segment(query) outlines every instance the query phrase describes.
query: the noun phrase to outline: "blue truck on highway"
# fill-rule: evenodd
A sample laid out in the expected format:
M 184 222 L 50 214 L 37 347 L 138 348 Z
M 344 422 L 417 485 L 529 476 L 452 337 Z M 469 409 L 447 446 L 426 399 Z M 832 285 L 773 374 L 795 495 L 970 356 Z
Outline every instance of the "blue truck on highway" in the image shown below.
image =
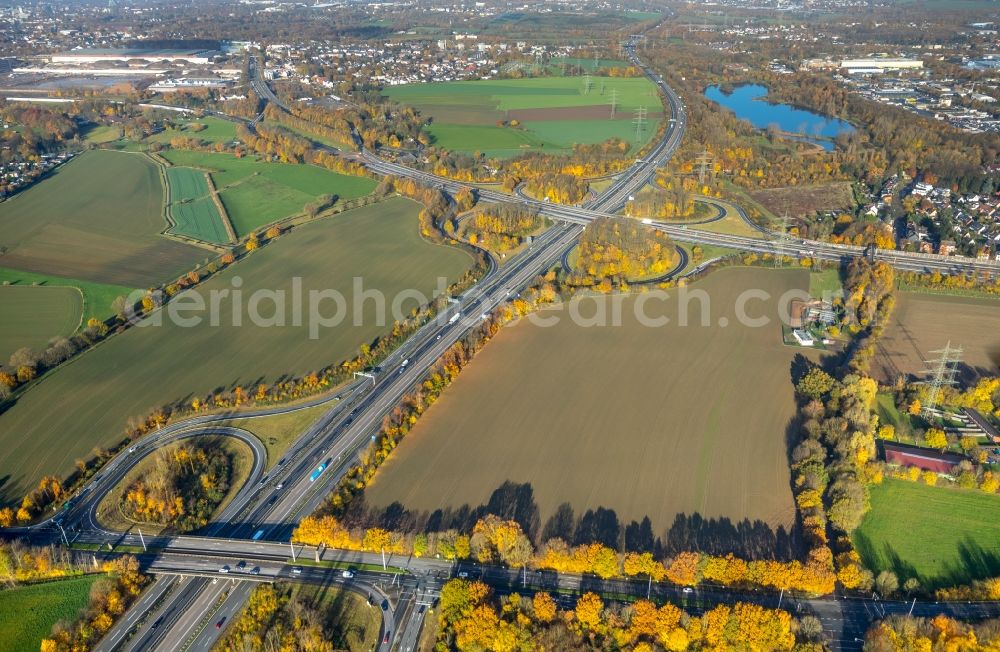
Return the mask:
M 328 465 L 324 462 L 319 465 L 312 473 L 309 478 L 310 482 L 312 482 L 319 478 Z

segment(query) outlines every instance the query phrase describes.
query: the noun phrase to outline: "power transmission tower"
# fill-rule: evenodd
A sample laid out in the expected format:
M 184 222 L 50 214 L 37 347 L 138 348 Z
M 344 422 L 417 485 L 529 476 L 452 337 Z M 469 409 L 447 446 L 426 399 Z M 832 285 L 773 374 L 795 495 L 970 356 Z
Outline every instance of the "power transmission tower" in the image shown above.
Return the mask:
M 640 134 L 644 131 L 647 112 L 646 106 L 642 106 L 635 110 L 633 122 L 636 126 L 636 142 L 638 142 L 640 138 Z
M 589 94 L 593 84 L 592 76 L 588 73 L 583 76 L 584 90 L 584 94 Z
M 789 234 L 789 218 L 786 210 L 781 219 L 781 222 L 775 245 L 774 267 L 780 267 L 791 240 Z
M 922 407 L 922 411 L 925 416 L 931 416 L 935 415 L 942 388 L 956 384 L 957 367 L 963 351 L 961 347 L 952 347 L 950 339 L 944 348 L 929 352 L 933 354 L 938 354 L 939 357 L 924 361 L 930 366 L 925 372 L 931 377 L 923 383 L 929 386 L 928 396 L 926 404 Z
M 595 71 L 598 70 L 599 66 L 599 52 L 595 51 L 594 56 L 594 61 L 593 68 Z
M 703 185 L 707 173 L 711 168 L 713 160 L 712 154 L 705 149 L 696 160 L 699 167 L 699 184 Z
M 617 89 L 612 89 L 611 94 L 611 115 L 610 119 L 614 120 L 616 112 L 618 96 L 618 92 Z

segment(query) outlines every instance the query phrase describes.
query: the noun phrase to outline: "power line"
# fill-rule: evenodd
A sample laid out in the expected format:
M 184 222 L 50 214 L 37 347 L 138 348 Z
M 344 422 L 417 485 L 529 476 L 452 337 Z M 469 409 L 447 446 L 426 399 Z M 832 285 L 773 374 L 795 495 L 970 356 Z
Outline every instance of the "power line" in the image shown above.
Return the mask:
M 647 110 L 645 106 L 642 106 L 635 110 L 633 122 L 636 126 L 636 142 L 639 141 L 641 132 L 644 130 L 646 120 Z
M 707 172 L 711 169 L 711 165 L 713 161 L 713 158 L 711 154 L 708 150 L 704 150 L 695 161 L 699 167 L 699 184 L 703 186 Z
M 923 383 L 929 386 L 927 401 L 922 410 L 925 416 L 934 416 L 938 413 L 937 407 L 943 387 L 956 384 L 957 367 L 960 361 L 963 351 L 962 347 L 952 347 L 950 339 L 944 348 L 929 352 L 940 356 L 926 361 L 930 368 L 924 372 L 931 377 Z

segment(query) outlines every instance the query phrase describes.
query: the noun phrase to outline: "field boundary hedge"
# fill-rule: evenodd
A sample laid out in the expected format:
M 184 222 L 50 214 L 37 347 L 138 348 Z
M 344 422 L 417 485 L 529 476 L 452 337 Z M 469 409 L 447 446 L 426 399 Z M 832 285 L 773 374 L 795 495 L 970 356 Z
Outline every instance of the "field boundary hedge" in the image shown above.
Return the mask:
M 220 218 L 229 238 L 231 244 L 238 243 L 238 238 L 229 216 L 220 198 L 216 187 L 210 173 L 206 171 L 207 172 L 203 172 L 211 198 L 216 207 Z

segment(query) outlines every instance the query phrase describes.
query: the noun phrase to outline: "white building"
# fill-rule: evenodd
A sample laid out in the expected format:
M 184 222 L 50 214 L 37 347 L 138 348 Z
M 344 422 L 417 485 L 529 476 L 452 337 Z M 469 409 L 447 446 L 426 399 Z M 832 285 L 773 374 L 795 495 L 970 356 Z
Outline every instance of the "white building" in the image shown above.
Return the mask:
M 865 58 L 863 59 L 848 59 L 841 61 L 840 67 L 846 69 L 850 72 L 879 72 L 891 70 L 918 69 L 923 69 L 923 61 L 915 59 L 893 58 Z

